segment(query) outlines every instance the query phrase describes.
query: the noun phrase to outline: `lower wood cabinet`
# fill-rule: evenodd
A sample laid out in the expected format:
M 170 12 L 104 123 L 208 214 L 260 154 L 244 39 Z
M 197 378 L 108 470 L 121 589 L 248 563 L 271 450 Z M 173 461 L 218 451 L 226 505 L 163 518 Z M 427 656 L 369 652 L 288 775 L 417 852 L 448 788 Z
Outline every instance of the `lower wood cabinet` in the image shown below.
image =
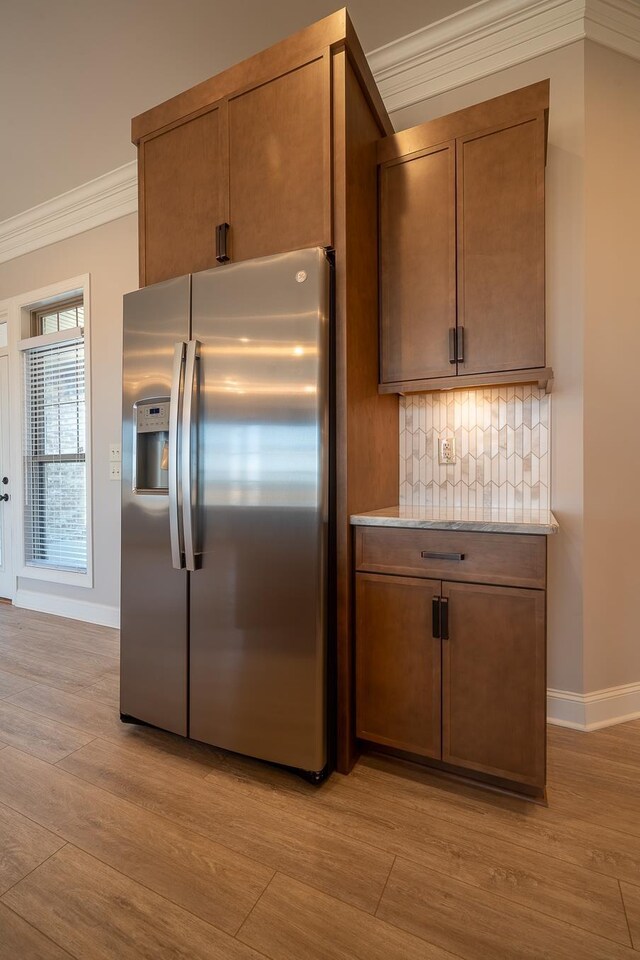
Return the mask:
M 509 535 L 451 533 L 453 550 L 445 552 L 447 532 L 362 527 L 356 529 L 356 733 L 359 740 L 432 761 L 444 767 L 539 794 L 544 791 L 546 764 L 546 598 L 544 577 L 546 546 L 545 537 L 519 537 L 523 563 L 528 550 L 538 559 L 543 549 L 540 588 L 520 588 L 523 570 L 504 567 L 504 584 L 465 582 L 467 557 L 472 562 L 474 578 L 481 579 L 482 542 L 485 538 L 488 574 L 495 581 L 495 552 L 498 541 L 505 541 L 505 553 L 510 552 Z M 406 550 L 425 559 L 424 573 L 431 572 L 434 554 L 450 565 L 458 581 L 418 575 L 409 577 L 396 574 L 397 553 Z M 384 572 L 382 542 L 385 533 L 389 534 L 388 572 Z M 376 572 L 364 569 L 369 558 Z
M 440 593 L 440 582 L 434 581 L 358 573 L 356 587 L 356 715 L 357 735 L 365 739 L 432 758 L 441 757 L 441 640 L 433 635 L 433 610 Z

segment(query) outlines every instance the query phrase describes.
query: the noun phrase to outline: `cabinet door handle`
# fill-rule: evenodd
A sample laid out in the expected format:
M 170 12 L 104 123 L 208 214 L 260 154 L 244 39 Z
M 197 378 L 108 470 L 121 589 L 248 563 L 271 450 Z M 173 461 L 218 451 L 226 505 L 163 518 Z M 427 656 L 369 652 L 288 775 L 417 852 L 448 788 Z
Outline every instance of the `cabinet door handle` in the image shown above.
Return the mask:
M 448 598 L 440 598 L 440 623 L 441 639 L 445 640 L 449 640 L 449 625 Z
M 450 364 L 456 364 L 456 327 L 451 327 L 453 328 L 449 328 L 449 360 Z
M 426 559 L 457 561 L 462 561 L 466 558 L 464 553 L 455 553 L 439 552 L 421 551 L 421 558 Z
M 458 363 L 464 363 L 464 327 L 458 326 L 456 332 L 456 359 Z
M 440 597 L 434 597 L 432 603 L 432 635 L 434 639 L 439 639 L 441 635 L 440 612 Z
M 216 228 L 216 260 L 220 263 L 227 262 L 230 258 L 228 252 L 227 245 L 229 228 L 229 224 L 225 222 L 224 223 L 218 224 Z

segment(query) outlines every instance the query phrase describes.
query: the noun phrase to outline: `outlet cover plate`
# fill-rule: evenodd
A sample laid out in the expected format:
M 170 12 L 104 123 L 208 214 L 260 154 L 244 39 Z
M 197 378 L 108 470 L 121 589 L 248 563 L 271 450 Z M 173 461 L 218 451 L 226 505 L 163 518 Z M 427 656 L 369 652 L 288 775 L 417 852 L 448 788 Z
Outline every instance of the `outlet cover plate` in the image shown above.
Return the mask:
M 438 457 L 440 465 L 448 465 L 455 464 L 456 460 L 455 439 L 454 437 L 443 437 L 438 439 Z

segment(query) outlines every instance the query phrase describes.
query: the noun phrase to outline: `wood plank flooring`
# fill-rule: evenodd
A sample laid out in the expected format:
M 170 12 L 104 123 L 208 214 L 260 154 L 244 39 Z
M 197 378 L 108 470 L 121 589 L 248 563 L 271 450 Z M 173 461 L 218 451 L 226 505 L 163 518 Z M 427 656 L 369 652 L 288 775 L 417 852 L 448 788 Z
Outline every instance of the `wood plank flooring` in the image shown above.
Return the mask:
M 118 639 L 116 631 L 0 606 L 0 960 L 398 960 L 633 960 L 640 951 L 640 720 L 589 734 L 556 728 L 549 729 L 549 804 L 548 808 L 448 780 L 405 763 L 371 755 L 362 759 L 349 777 L 334 775 L 319 789 L 286 772 L 148 728 L 120 724 L 118 712 Z

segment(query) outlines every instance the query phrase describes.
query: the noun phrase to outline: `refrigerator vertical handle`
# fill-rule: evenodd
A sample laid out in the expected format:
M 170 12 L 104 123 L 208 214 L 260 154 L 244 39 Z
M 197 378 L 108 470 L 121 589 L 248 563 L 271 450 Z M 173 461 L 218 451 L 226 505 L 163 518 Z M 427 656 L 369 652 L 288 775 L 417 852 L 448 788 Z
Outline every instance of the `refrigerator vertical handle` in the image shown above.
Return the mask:
M 183 375 L 185 348 L 185 342 L 175 342 L 174 349 L 169 415 L 169 457 L 168 472 L 170 539 L 172 566 L 176 569 L 184 568 L 184 550 L 182 520 L 180 515 L 179 492 L 179 465 L 178 428 L 183 387 Z
M 186 350 L 184 387 L 184 396 L 182 412 L 182 440 L 181 457 L 182 501 L 185 559 L 187 570 L 192 571 L 196 570 L 196 553 L 194 523 L 194 506 L 195 492 L 194 488 L 193 433 L 197 431 L 197 423 L 194 419 L 194 396 L 198 388 L 198 369 L 200 350 L 200 343 L 196 340 L 191 340 L 187 343 Z M 197 419 L 197 404 L 195 414 Z

